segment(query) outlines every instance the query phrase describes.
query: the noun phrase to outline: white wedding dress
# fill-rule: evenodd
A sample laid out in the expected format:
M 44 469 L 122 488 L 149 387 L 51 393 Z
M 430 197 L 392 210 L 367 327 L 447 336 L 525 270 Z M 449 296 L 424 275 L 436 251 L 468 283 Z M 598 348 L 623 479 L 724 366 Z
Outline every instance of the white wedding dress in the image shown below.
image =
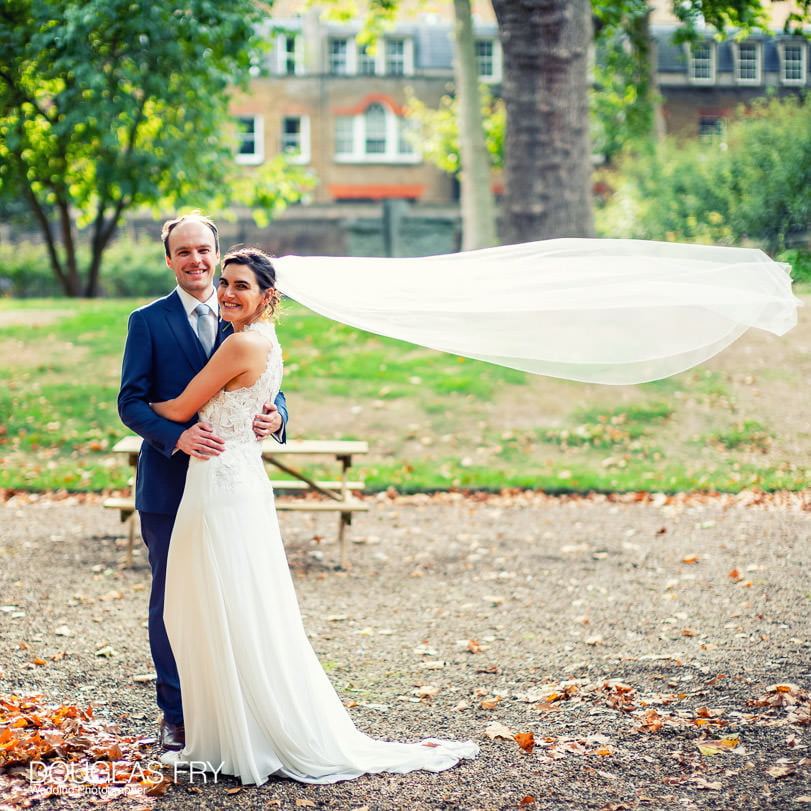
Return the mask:
M 185 716 L 186 746 L 176 759 L 208 764 L 208 768 L 239 777 L 243 783 L 262 784 L 272 775 L 309 783 L 331 783 L 377 772 L 441 771 L 478 754 L 477 744 L 430 739 L 416 744 L 374 740 L 357 729 L 324 672 L 310 644 L 303 625 L 279 529 L 272 491 L 251 426 L 253 416 L 279 392 L 282 375 L 281 351 L 271 324 L 251 326 L 268 338 L 271 347 L 265 372 L 251 387 L 219 392 L 199 413 L 227 443 L 225 453 L 205 461 L 192 458 L 171 541 L 166 582 L 165 623 L 179 671 Z

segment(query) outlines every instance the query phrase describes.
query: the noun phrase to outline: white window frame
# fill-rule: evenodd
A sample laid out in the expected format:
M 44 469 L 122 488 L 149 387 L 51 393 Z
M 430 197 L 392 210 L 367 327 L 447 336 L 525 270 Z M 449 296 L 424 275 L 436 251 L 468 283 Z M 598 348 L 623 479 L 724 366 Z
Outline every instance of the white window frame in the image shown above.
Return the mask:
M 271 54 L 271 69 L 273 74 L 282 76 L 299 75 L 303 74 L 303 55 L 302 51 L 303 41 L 300 32 L 278 32 L 274 38 Z M 293 50 L 291 51 L 288 46 L 291 39 L 293 43 Z M 293 70 L 289 70 L 291 59 Z
M 760 42 L 746 41 L 741 43 L 736 43 L 734 47 L 735 67 L 735 80 L 738 85 L 761 85 L 763 72 L 762 68 L 763 62 L 762 46 Z M 750 76 L 742 76 L 741 70 L 744 66 L 752 64 L 744 59 L 743 53 L 750 52 L 754 54 L 754 77 Z
M 691 84 L 700 85 L 704 85 L 715 84 L 716 80 L 717 64 L 717 50 L 716 45 L 713 41 L 707 40 L 702 40 L 701 42 L 693 43 L 687 45 L 688 59 L 688 80 Z M 706 48 L 709 57 L 707 61 L 709 76 L 696 76 L 696 68 L 698 64 L 696 51 L 698 47 Z
M 502 79 L 502 57 L 501 44 L 499 38 L 485 38 L 481 37 L 476 39 L 475 43 L 477 71 L 479 80 L 485 83 L 500 83 Z M 492 53 L 490 58 L 492 63 L 492 73 L 488 74 L 483 73 L 481 69 L 482 63 L 482 59 L 479 54 L 478 49 L 480 44 L 485 44 L 490 45 L 492 49 Z
M 258 165 L 264 162 L 264 118 L 260 115 L 248 115 L 236 115 L 238 144 L 235 160 L 237 164 L 246 165 Z M 253 124 L 253 134 L 246 133 L 241 129 L 240 124 L 249 121 Z M 254 148 L 252 152 L 242 152 L 242 147 L 249 139 L 253 140 Z
M 386 76 L 407 76 L 413 74 L 413 49 L 412 40 L 407 37 L 389 37 L 384 40 L 384 48 L 382 49 L 385 53 L 383 69 Z M 402 46 L 402 52 L 395 55 L 392 48 L 395 44 Z M 390 69 L 396 57 L 396 63 L 402 67 L 396 71 Z
M 413 38 L 407 36 L 382 38 L 377 42 L 373 53 L 365 54 L 363 48 L 353 36 L 330 36 L 327 40 L 326 72 L 332 76 L 353 76 L 364 75 L 387 76 L 409 76 L 414 74 L 414 47 Z M 390 42 L 403 42 L 403 72 L 395 74 L 388 71 L 389 59 L 389 46 Z M 345 43 L 346 48 L 345 71 L 333 71 L 332 46 L 335 42 Z M 361 65 L 364 59 L 368 65 L 374 65 L 373 73 L 367 72 L 361 74 Z
M 403 118 L 399 116 L 384 102 L 374 101 L 363 112 L 352 116 L 338 116 L 335 120 L 335 136 L 334 159 L 336 163 L 395 164 L 412 164 L 420 162 L 421 157 L 411 145 L 406 143 L 403 133 Z M 382 108 L 384 116 L 383 123 L 384 147 L 382 152 L 367 152 L 367 125 L 369 110 Z M 339 126 L 348 129 L 347 135 L 351 142 L 349 150 L 339 151 L 338 132 Z
M 310 121 L 309 116 L 303 115 L 283 115 L 280 124 L 280 151 L 287 156 L 289 162 L 295 164 L 308 164 L 311 158 L 310 145 Z M 285 123 L 289 120 L 297 120 L 299 123 L 299 132 L 298 151 L 288 151 L 285 144 L 286 133 L 285 132 Z
M 334 76 L 344 76 L 355 75 L 357 71 L 357 51 L 354 38 L 350 37 L 332 36 L 327 39 L 327 58 L 326 65 L 328 74 Z M 334 70 L 333 55 L 333 44 L 341 43 L 345 46 L 344 63 L 344 70 Z
M 782 85 L 801 86 L 807 84 L 808 70 L 808 44 L 804 41 L 796 40 L 794 41 L 786 41 L 778 43 L 778 47 L 780 64 L 780 81 Z M 789 48 L 798 48 L 800 56 L 799 64 L 801 76 L 797 77 L 787 77 L 786 73 L 788 65 L 786 58 L 786 50 Z
M 369 76 L 380 75 L 379 64 L 379 53 L 367 53 L 366 46 L 356 45 L 356 71 L 358 75 Z M 364 69 L 367 66 L 369 70 Z

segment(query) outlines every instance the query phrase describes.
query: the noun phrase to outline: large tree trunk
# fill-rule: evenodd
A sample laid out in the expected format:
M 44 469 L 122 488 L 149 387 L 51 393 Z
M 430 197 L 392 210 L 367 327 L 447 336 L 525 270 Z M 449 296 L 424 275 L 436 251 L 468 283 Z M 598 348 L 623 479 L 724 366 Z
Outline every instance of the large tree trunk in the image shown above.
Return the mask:
M 455 58 L 454 62 L 459 116 L 459 134 L 461 173 L 462 250 L 469 250 L 488 247 L 498 244 L 497 240 L 494 197 L 491 189 L 490 162 L 484 135 L 470 0 L 454 0 L 455 28 Z
M 590 0 L 492 0 L 498 21 L 504 60 L 503 94 L 507 115 L 504 176 L 505 186 L 500 233 L 506 244 L 556 237 L 593 235 L 588 93 L 589 51 L 592 35 Z

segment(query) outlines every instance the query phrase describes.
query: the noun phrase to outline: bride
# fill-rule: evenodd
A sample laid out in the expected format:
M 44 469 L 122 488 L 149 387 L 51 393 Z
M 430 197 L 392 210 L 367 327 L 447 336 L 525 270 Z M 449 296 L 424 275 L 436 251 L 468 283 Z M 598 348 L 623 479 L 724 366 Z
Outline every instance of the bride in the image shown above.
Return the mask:
M 477 744 L 433 739 L 411 744 L 375 740 L 358 731 L 328 679 L 306 637 L 281 538 L 272 491 L 251 426 L 252 416 L 279 391 L 282 378 L 282 353 L 270 318 L 278 302 L 275 270 L 268 256 L 256 249 L 240 249 L 225 255 L 218 291 L 221 316 L 235 329 L 178 398 L 150 405 L 161 416 L 183 423 L 198 413 L 226 442 L 226 452 L 206 460 L 191 458 L 185 488 L 171 540 L 166 578 L 165 623 L 180 675 L 186 730 L 186 747 L 180 752 L 168 752 L 161 758 L 169 763 L 204 763 L 208 769 L 238 776 L 243 783 L 263 784 L 271 775 L 311 783 L 331 783 L 377 772 L 441 771 L 478 754 Z

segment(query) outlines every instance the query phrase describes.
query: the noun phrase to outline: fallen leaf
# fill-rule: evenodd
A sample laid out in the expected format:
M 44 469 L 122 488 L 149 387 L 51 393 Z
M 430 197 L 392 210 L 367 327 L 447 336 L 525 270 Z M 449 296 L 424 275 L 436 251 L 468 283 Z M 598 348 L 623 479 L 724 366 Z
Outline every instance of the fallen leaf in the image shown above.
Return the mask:
M 528 753 L 532 753 L 535 743 L 534 735 L 531 731 L 526 733 L 518 733 L 513 736 L 515 740 L 521 748 Z
M 702 755 L 711 756 L 729 752 L 737 747 L 739 743 L 739 738 L 733 737 L 729 737 L 718 740 L 708 740 L 700 741 L 696 744 Z
M 698 776 L 690 779 L 690 782 L 694 784 L 698 788 L 704 790 L 723 790 L 723 785 L 720 781 L 710 782 L 702 777 Z
M 767 774 L 776 779 L 792 775 L 797 771 L 793 764 L 788 763 L 770 767 L 765 770 Z
M 308 799 L 302 798 L 297 798 L 296 801 L 296 807 L 315 807 L 316 803 Z
M 164 775 L 158 783 L 152 784 L 145 789 L 145 794 L 152 797 L 157 797 L 162 796 L 167 793 L 168 787 L 174 783 L 170 778 Z
M 505 725 L 498 722 L 493 722 L 486 728 L 485 733 L 489 738 L 494 739 L 499 738 L 507 740 L 514 740 L 515 732 L 510 728 Z
M 658 732 L 664 725 L 662 718 L 658 712 L 652 708 L 643 713 L 641 720 L 643 721 L 637 729 L 641 731 L 652 733 Z

